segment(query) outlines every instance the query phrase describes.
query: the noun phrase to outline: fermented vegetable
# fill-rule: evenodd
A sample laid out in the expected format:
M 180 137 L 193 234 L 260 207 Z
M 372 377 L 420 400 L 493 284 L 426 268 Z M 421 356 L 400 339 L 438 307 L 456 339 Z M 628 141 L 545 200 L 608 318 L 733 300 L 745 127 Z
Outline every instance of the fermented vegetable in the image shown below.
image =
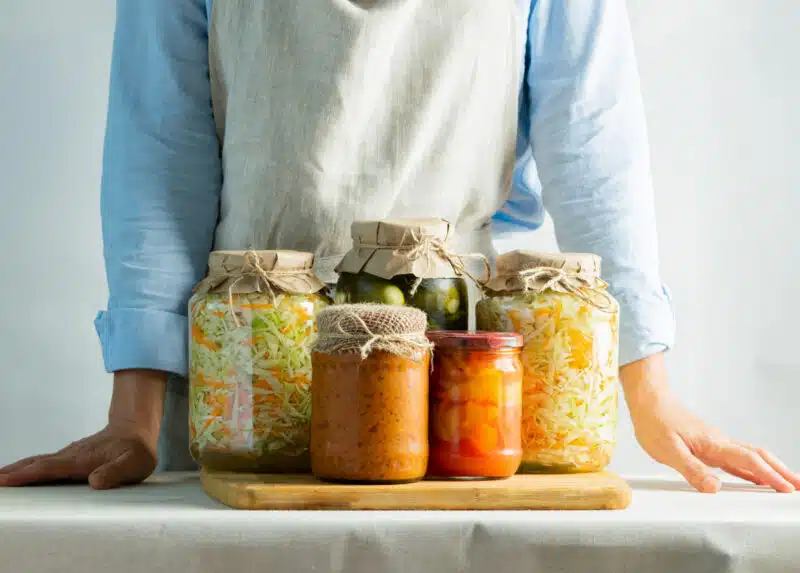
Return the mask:
M 472 277 L 467 270 L 462 256 L 453 253 L 448 243 L 450 224 L 440 219 L 400 219 L 379 221 L 356 221 L 352 225 L 353 248 L 346 254 L 337 268 L 339 275 L 336 292 L 336 303 L 341 304 L 372 303 L 414 307 L 427 313 L 429 330 L 466 330 L 469 324 L 469 304 L 466 278 Z
M 191 436 L 197 450 L 209 454 L 215 452 L 236 452 L 258 464 L 257 460 L 276 454 L 291 457 L 303 457 L 307 452 L 309 442 L 311 365 L 309 348 L 314 339 L 314 315 L 326 303 L 320 295 L 307 295 L 298 300 L 298 295 L 276 295 L 274 302 L 268 302 L 262 294 L 234 295 L 233 306 L 238 312 L 239 326 L 234 325 L 230 312 L 230 305 L 223 295 L 209 295 L 193 304 L 191 310 L 192 327 L 190 349 L 192 357 L 190 372 Z
M 364 273 L 358 274 L 342 273 L 339 280 L 335 299 L 337 304 L 371 303 L 413 307 L 426 312 L 428 329 L 433 330 L 467 330 L 469 314 L 467 283 L 463 278 L 432 278 L 419 280 L 411 275 L 401 275 L 389 279 L 385 279 Z
M 522 426 L 523 460 L 521 470 L 528 472 L 580 472 L 601 470 L 609 463 L 614 450 L 618 400 L 618 306 L 604 291 L 602 283 L 577 281 L 562 268 L 538 273 L 538 285 L 548 288 L 529 284 L 528 291 L 497 293 L 480 302 L 477 309 L 477 322 L 480 329 L 518 332 L 525 338 L 522 359 L 524 372 Z M 575 289 L 558 287 L 559 281 L 568 281 Z
M 319 292 L 306 293 L 281 291 L 273 284 L 271 292 L 207 292 L 195 295 L 190 302 L 190 361 L 189 370 L 190 434 L 192 455 L 205 467 L 222 470 L 287 472 L 308 470 L 311 396 L 311 364 L 310 349 L 315 337 L 315 317 L 318 311 L 329 305 L 329 299 Z
M 521 427 L 521 405 L 522 365 L 520 359 L 521 336 L 514 334 L 447 332 L 429 332 L 428 336 L 435 346 L 434 363 L 430 384 L 430 457 L 428 475 L 441 478 L 452 477 L 503 478 L 512 476 L 519 467 L 522 455 L 520 431 Z
M 373 483 L 395 483 L 416 481 L 424 477 L 428 459 L 428 395 L 430 344 L 425 336 L 425 315 L 418 309 L 374 305 L 339 305 L 323 310 L 318 317 L 319 334 L 312 356 L 314 368 L 311 451 L 313 473 L 323 480 Z

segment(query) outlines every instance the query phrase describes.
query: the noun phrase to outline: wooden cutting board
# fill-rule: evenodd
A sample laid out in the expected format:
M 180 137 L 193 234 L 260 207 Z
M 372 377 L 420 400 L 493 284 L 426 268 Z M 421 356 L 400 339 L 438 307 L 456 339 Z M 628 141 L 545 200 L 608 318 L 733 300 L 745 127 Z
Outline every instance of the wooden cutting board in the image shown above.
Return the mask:
M 607 472 L 588 474 L 556 475 L 519 475 L 506 480 L 482 481 L 426 481 L 403 485 L 344 485 L 323 483 L 308 475 L 267 475 L 220 473 L 203 470 L 200 475 L 203 488 L 209 496 L 232 508 L 252 510 L 601 510 L 625 509 L 630 503 L 632 493 L 627 483 L 617 475 Z

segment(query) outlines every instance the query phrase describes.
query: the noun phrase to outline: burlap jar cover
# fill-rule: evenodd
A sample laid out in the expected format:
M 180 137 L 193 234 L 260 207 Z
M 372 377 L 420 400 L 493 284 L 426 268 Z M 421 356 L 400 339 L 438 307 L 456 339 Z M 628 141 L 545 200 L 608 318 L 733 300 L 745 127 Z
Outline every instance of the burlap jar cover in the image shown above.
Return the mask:
M 336 268 L 336 272 L 357 274 L 363 272 L 385 279 L 391 279 L 400 275 L 414 275 L 417 279 L 467 277 L 478 283 L 486 282 L 471 275 L 464 264 L 466 259 L 477 259 L 485 264 L 488 279 L 491 270 L 484 254 L 455 254 L 448 243 L 451 227 L 447 220 L 431 218 L 374 221 L 356 221 L 351 226 L 353 246 Z
M 556 292 L 574 295 L 595 307 L 606 312 L 615 312 L 619 306 L 606 290 L 608 285 L 600 278 L 601 258 L 595 254 L 575 253 L 540 253 L 524 251 L 513 251 L 497 257 L 495 276 L 485 284 L 486 292 L 493 293 L 531 292 L 538 295 L 549 290 Z
M 350 354 L 358 354 L 365 359 L 374 351 L 382 351 L 406 358 L 416 362 L 421 362 L 432 349 L 432 345 L 425 335 L 427 320 L 425 313 L 414 308 L 372 304 L 355 304 L 353 305 L 335 305 L 320 311 L 316 318 L 318 334 L 312 348 L 316 352 L 333 355 Z
M 313 272 L 314 254 L 294 251 L 214 251 L 209 255 L 208 274 L 194 289 L 193 294 L 199 296 L 211 293 L 226 293 L 230 302 L 233 307 L 233 294 L 263 293 L 273 298 L 279 293 L 296 294 L 315 294 L 326 286 Z M 236 320 L 236 312 L 231 313 Z

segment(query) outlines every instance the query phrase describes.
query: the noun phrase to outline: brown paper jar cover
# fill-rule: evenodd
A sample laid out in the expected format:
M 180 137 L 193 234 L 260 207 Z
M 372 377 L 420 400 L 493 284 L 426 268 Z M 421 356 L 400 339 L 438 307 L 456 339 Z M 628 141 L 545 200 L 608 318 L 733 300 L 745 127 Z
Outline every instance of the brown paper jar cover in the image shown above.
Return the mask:
M 449 251 L 448 241 L 451 231 L 451 225 L 443 219 L 429 218 L 399 219 L 377 221 L 356 221 L 351 225 L 352 247 L 336 268 L 336 272 L 356 274 L 363 272 L 385 279 L 390 279 L 400 275 L 413 275 L 419 278 L 449 278 L 461 276 L 450 260 L 457 260 L 457 256 Z

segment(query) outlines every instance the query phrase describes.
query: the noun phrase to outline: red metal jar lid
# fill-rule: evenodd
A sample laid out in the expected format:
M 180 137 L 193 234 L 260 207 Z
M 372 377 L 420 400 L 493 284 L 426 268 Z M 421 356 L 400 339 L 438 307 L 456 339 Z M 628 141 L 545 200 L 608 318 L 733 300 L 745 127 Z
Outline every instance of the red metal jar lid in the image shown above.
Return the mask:
M 445 348 L 490 349 L 519 348 L 523 346 L 523 339 L 521 335 L 515 333 L 495 332 L 440 331 L 430 331 L 426 333 L 429 340 L 437 347 Z

